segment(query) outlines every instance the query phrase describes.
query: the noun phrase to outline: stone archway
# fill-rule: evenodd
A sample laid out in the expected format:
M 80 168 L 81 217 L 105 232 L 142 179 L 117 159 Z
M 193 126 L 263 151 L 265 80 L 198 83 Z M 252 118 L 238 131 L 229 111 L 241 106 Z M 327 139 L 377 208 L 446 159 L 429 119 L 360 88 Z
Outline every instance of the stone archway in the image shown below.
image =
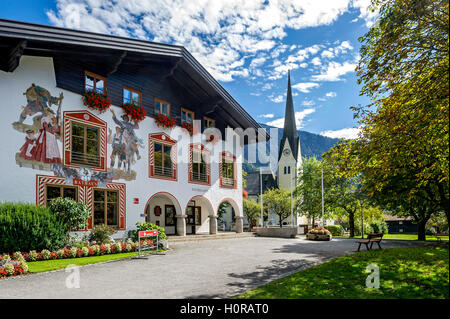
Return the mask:
M 214 208 L 209 199 L 204 196 L 200 195 L 193 196 L 187 203 L 185 210 L 185 216 L 186 234 L 213 234 L 217 233 L 217 219 L 214 213 Z
M 219 204 L 217 210 L 217 216 L 219 216 L 219 210 L 223 209 L 222 215 L 222 221 L 221 226 L 223 230 L 228 231 L 235 231 L 239 233 L 243 232 L 243 215 L 240 210 L 239 206 L 234 199 L 230 198 L 223 198 Z M 227 207 L 223 208 L 224 204 Z
M 176 197 L 171 194 L 167 192 L 159 192 L 152 195 L 148 200 L 145 207 L 145 221 L 164 227 L 167 235 L 185 235 L 178 233 L 177 222 L 177 216 L 182 215 L 182 210 L 180 205 Z

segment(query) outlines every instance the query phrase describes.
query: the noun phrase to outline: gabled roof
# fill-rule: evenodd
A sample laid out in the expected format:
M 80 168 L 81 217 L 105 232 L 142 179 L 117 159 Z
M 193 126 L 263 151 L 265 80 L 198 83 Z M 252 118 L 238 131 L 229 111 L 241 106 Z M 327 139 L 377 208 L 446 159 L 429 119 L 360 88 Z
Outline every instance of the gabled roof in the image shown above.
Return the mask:
M 163 59 L 173 66 L 169 76 L 177 69 L 189 75 L 194 84 L 203 90 L 210 97 L 206 102 L 213 112 L 217 112 L 223 117 L 229 116 L 233 127 L 241 127 L 245 129 L 251 127 L 257 130 L 261 127 L 242 107 L 209 73 L 184 47 L 116 36 L 95 33 L 9 20 L 0 19 L 0 69 L 11 73 L 17 67 L 21 55 L 39 55 L 43 56 L 57 52 L 61 53 L 65 51 L 82 55 L 88 53 L 95 55 L 97 51 L 99 57 L 105 56 L 105 60 L 109 62 L 104 52 L 109 52 L 112 66 L 111 71 L 117 70 L 118 65 L 129 58 L 130 53 L 134 57 L 142 56 L 142 64 L 145 64 L 145 59 L 152 58 Z M 271 138 L 266 132 L 266 139 Z
M 246 180 L 246 186 L 245 190 L 247 191 L 249 195 L 259 195 L 261 191 L 260 175 L 259 171 L 255 171 L 257 172 L 249 172 L 245 178 Z M 273 174 L 262 174 L 261 178 L 262 180 L 262 191 L 263 193 L 270 189 L 274 188 L 278 188 L 277 184 L 274 178 Z
M 294 109 L 293 102 L 291 85 L 290 76 L 290 70 L 288 73 L 288 82 L 286 102 L 285 115 L 283 135 L 280 144 L 278 160 L 280 160 L 282 152 L 284 148 L 286 140 L 288 140 L 295 159 L 297 159 L 298 155 L 299 147 L 299 138 L 296 126 L 296 122 Z

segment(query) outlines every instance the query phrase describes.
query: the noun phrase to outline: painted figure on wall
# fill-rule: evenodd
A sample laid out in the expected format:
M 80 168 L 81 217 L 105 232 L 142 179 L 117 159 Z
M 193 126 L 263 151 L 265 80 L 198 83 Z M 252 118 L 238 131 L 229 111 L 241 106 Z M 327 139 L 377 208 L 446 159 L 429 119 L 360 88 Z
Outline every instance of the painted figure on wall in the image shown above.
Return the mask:
M 58 141 L 60 137 L 60 118 L 62 102 L 64 97 L 62 93 L 57 97 L 52 96 L 50 92 L 46 89 L 33 83 L 23 94 L 27 97 L 27 105 L 22 107 L 22 111 L 19 116 L 19 120 L 12 124 L 13 128 L 18 131 L 26 134 L 25 139 L 25 143 L 21 146 L 19 151 L 16 155 L 16 163 L 20 166 L 29 167 L 36 169 L 58 172 L 58 167 L 61 163 Z M 28 116 L 33 116 L 30 123 L 25 123 Z M 56 112 L 51 108 L 54 104 L 58 106 Z
M 136 172 L 130 168 L 135 164 L 137 160 L 140 160 L 139 147 L 143 147 L 143 141 L 136 136 L 135 129 L 139 129 L 138 123 L 132 123 L 128 115 L 124 114 L 121 116 L 122 120 L 119 120 L 111 108 L 112 117 L 113 121 L 118 125 L 116 128 L 116 133 L 112 136 L 110 130 L 110 135 L 108 138 L 109 143 L 113 145 L 113 151 L 110 158 L 111 160 L 110 170 L 113 171 L 113 179 L 118 179 L 122 178 L 126 180 L 134 180 L 136 177 Z M 114 168 L 115 162 L 115 158 L 118 158 L 118 168 Z

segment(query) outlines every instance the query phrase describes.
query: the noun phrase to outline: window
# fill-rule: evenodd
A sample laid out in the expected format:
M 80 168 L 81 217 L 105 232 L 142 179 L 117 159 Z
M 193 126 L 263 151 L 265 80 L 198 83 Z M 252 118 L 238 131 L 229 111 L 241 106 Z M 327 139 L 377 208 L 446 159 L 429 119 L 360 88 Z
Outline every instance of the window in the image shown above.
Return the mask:
M 72 137 L 71 150 L 71 164 L 79 164 L 96 167 L 100 167 L 99 144 L 99 128 L 93 127 L 75 122 L 72 122 L 71 137 Z
M 175 206 L 171 205 L 165 205 L 165 226 L 175 226 L 176 224 L 176 219 L 175 214 L 176 216 Z
M 133 104 L 137 106 L 141 106 L 141 92 L 124 86 L 123 89 L 123 104 Z
M 235 169 L 235 165 L 234 156 L 226 155 L 228 153 L 224 152 L 222 155 L 221 166 L 221 181 L 220 185 L 224 187 L 235 187 L 236 183 Z
M 65 198 L 70 198 L 77 202 L 77 187 L 72 187 L 57 185 L 46 185 L 46 195 L 47 205 L 52 199 L 60 197 Z
M 183 108 L 181 108 L 181 123 L 184 123 L 193 124 L 194 116 L 194 112 L 188 110 Z
M 103 77 L 93 73 L 86 71 L 85 72 L 85 92 L 92 91 L 97 92 L 102 94 L 106 94 L 106 84 L 107 80 Z
M 215 126 L 215 120 L 211 119 L 207 117 L 204 117 L 204 127 L 205 129 L 210 128 L 214 128 Z
M 210 151 L 205 147 L 201 144 L 190 144 L 190 156 L 188 168 L 188 175 L 190 183 L 194 183 L 205 184 L 210 185 Z
M 177 176 L 176 143 L 177 141 L 172 139 L 167 135 L 163 133 L 154 133 L 149 135 L 149 177 L 162 179 L 169 180 L 176 180 Z
M 154 142 L 154 174 L 160 176 L 164 176 L 171 177 L 173 176 L 172 167 L 171 152 L 172 146 Z
M 168 102 L 155 98 L 155 114 L 163 114 L 167 116 L 171 115 L 170 114 L 170 105 Z
M 192 162 L 192 180 L 202 182 L 207 182 L 207 164 L 201 151 L 195 150 L 193 151 Z
M 101 225 L 118 226 L 118 217 L 119 199 L 118 192 L 112 190 L 94 189 L 94 218 L 93 225 Z

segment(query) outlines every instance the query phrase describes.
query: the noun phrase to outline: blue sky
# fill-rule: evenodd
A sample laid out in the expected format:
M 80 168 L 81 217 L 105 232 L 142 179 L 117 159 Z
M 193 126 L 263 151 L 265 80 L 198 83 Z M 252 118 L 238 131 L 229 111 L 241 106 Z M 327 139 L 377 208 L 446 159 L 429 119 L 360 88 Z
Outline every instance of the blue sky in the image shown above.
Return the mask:
M 229 0 L 225 1 L 203 0 L 114 0 L 29 0 L 13 1 L 3 0 L 0 18 L 16 20 L 144 39 L 160 42 L 184 45 L 258 122 L 281 127 L 283 123 L 287 82 L 287 70 L 291 69 L 294 103 L 298 128 L 307 131 L 332 137 L 355 137 L 358 129 L 349 106 L 368 103 L 367 98 L 359 96 L 359 91 L 354 70 L 359 56 L 358 38 L 366 33 L 376 15 L 367 10 L 370 0 Z

